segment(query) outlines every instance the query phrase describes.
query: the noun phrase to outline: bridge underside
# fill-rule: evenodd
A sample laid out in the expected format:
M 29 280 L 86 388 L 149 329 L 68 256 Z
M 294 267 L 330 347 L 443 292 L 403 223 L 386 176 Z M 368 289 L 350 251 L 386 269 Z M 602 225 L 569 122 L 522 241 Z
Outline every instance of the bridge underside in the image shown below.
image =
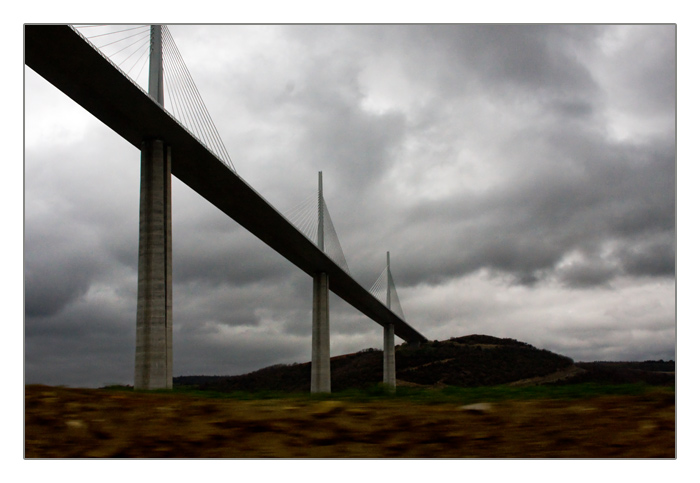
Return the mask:
M 319 273 L 327 273 L 330 290 L 383 327 L 393 325 L 396 336 L 408 342 L 423 342 L 427 339 L 390 310 L 372 295 L 291 224 L 287 219 L 250 186 L 227 167 L 143 91 L 119 71 L 104 57 L 68 26 L 26 26 L 25 27 L 25 64 L 31 68 L 140 150 L 143 141 L 159 139 L 172 149 L 171 163 L 172 174 L 310 276 Z

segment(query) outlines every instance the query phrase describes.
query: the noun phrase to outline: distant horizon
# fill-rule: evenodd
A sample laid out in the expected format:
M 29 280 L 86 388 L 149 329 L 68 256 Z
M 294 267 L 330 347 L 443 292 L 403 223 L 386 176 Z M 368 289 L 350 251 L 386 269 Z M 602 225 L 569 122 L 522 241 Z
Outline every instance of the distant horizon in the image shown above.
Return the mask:
M 174 375 L 173 379 L 192 377 L 212 377 L 221 378 L 241 376 L 247 375 L 258 371 L 277 366 L 298 365 L 311 364 L 311 360 L 302 362 L 297 361 L 288 363 L 280 363 L 262 367 L 244 373 L 236 374 L 184 374 Z M 602 360 L 582 361 L 572 359 L 573 364 L 584 363 L 638 363 L 653 362 L 676 363 L 675 359 L 671 359 L 665 360 L 661 359 L 651 360 L 653 359 L 641 360 Z M 350 353 L 332 356 L 331 359 L 340 358 L 370 350 L 379 352 L 383 349 L 369 347 Z M 462 337 L 485 335 L 483 336 L 494 337 L 487 334 L 468 334 L 464 336 L 454 336 L 441 341 L 427 341 L 430 342 L 445 342 Z M 107 387 L 114 385 L 128 387 L 133 387 L 133 384 L 106 384 L 100 387 Z M 505 339 L 514 340 L 525 344 L 532 345 L 524 341 L 506 337 L 499 337 L 499 339 Z M 569 357 L 565 354 L 554 353 L 560 356 Z M 536 350 L 540 348 L 533 346 Z M 79 387 L 77 386 L 66 386 L 69 387 Z M 397 344 L 399 346 L 404 344 Z

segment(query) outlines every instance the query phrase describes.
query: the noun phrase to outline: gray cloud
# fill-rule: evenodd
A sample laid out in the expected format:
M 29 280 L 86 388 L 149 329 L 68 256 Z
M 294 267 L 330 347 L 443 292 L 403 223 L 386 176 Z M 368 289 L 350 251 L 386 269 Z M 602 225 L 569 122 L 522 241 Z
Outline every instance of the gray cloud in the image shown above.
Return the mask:
M 667 232 L 663 232 L 656 234 L 652 234 L 636 244 L 631 244 L 620 249 L 620 258 L 626 273 L 632 275 L 645 276 L 674 277 L 676 273 L 676 241 L 673 233 Z
M 25 315 L 30 316 L 46 316 L 58 313 L 67 305 L 86 293 L 90 285 L 91 279 L 95 272 L 95 268 L 91 262 L 76 258 L 63 258 L 59 264 L 44 264 L 39 268 L 25 267 Z

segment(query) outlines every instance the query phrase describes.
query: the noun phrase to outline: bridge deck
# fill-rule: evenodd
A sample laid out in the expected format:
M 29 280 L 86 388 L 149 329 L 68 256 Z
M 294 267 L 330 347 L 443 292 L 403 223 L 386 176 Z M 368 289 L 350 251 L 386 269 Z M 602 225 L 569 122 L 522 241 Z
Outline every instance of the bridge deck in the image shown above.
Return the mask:
M 393 323 L 396 335 L 407 342 L 422 342 L 428 340 L 386 307 L 348 274 L 307 238 L 247 183 L 231 171 L 155 102 L 129 79 L 121 73 L 95 49 L 69 27 L 49 25 L 36 26 L 26 25 L 25 30 L 25 64 L 47 80 L 137 148 L 147 139 L 161 139 L 172 147 L 172 174 L 306 273 L 327 272 L 330 280 L 330 290 L 361 312 L 382 326 Z

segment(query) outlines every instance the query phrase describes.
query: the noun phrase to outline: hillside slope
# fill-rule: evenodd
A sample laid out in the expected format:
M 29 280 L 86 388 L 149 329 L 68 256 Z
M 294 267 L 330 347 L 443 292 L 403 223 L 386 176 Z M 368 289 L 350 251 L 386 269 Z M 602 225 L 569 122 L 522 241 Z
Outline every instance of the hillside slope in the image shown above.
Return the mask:
M 511 339 L 504 339 L 483 335 L 471 335 L 443 341 L 432 341 L 415 348 L 407 345 L 396 346 L 397 381 L 399 385 L 441 386 L 445 385 L 469 387 L 505 384 L 521 380 L 542 377 L 574 366 L 572 359 Z M 297 392 L 308 392 L 310 388 L 310 363 L 271 366 L 248 374 L 228 377 L 196 376 L 175 377 L 174 382 L 176 386 L 194 386 L 200 389 L 223 391 L 256 391 L 267 390 Z M 357 353 L 333 357 L 331 363 L 332 390 L 337 391 L 352 388 L 360 388 L 372 386 L 382 382 L 382 351 L 369 349 Z

